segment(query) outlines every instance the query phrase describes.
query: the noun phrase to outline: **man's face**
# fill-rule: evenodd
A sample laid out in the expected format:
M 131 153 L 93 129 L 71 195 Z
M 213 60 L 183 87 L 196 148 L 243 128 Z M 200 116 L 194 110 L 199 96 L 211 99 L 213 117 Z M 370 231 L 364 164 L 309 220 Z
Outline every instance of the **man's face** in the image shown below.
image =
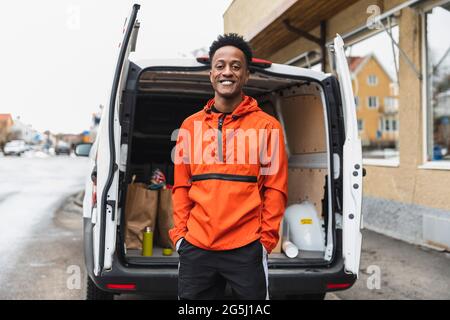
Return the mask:
M 244 53 L 239 49 L 233 46 L 224 46 L 217 50 L 212 58 L 210 76 L 210 80 L 217 95 L 227 99 L 233 98 L 241 94 L 243 86 L 247 83 L 249 76 L 249 72 L 247 67 Z

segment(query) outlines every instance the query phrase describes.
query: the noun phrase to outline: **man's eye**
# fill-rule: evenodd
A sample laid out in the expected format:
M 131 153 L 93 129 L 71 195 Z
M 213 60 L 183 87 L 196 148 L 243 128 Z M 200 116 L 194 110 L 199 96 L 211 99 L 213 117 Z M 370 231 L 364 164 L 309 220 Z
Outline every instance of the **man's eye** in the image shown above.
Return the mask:
M 240 68 L 240 66 L 238 65 L 234 65 L 232 66 L 234 70 L 239 70 Z
M 217 70 L 218 69 L 222 69 L 223 67 L 223 65 L 216 65 Z

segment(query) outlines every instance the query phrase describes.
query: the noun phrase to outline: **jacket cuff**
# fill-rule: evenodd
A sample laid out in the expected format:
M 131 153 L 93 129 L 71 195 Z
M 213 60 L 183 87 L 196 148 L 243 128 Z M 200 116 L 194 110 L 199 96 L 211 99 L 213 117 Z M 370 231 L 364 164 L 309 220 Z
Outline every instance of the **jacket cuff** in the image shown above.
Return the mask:
M 182 238 L 184 238 L 187 232 L 185 231 L 180 231 L 175 229 L 171 229 L 170 231 L 169 229 L 169 236 L 172 241 L 173 245 L 176 246 L 177 242 Z
M 272 242 L 265 239 L 261 239 L 261 242 L 265 249 L 266 249 L 268 255 L 269 254 L 270 254 L 275 246 Z

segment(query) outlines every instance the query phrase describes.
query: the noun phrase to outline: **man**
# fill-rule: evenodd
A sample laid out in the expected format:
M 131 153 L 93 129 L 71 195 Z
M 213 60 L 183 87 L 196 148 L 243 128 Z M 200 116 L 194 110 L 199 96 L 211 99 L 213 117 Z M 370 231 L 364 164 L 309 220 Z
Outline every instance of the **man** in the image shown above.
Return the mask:
M 238 34 L 225 34 L 212 43 L 209 54 L 211 64 L 210 79 L 215 95 L 202 110 L 185 119 L 180 129 L 174 155 L 184 161 L 175 161 L 175 178 L 173 191 L 174 227 L 168 232 L 180 256 L 178 289 L 179 299 L 212 299 L 223 298 L 225 284 L 229 284 L 235 299 L 268 299 L 268 281 L 267 256 L 277 244 L 279 237 L 278 231 L 287 200 L 287 164 L 282 128 L 277 120 L 260 109 L 256 100 L 244 94 L 242 89 L 249 79 L 252 54 L 250 46 Z

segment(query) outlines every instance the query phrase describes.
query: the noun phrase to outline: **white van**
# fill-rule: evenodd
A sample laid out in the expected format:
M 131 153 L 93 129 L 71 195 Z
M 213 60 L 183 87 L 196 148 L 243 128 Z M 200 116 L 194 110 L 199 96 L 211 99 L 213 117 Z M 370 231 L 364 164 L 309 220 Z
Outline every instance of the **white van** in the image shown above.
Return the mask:
M 84 205 L 84 236 L 85 258 L 88 277 L 87 299 L 111 299 L 114 295 L 129 292 L 148 293 L 158 297 L 177 297 L 178 255 L 164 256 L 157 249 L 151 258 L 126 249 L 124 238 L 125 206 L 127 187 L 135 175 L 147 176 L 156 166 L 163 170 L 169 181 L 173 178 L 173 165 L 170 154 L 176 142 L 171 137 L 172 132 L 179 127 L 185 118 L 201 109 L 214 94 L 209 79 L 209 58 L 177 60 L 136 60 L 131 53 L 136 45 L 139 23 L 136 19 L 140 5 L 134 5 L 125 31 L 119 54 L 109 102 L 104 108 L 96 141 L 90 151 L 91 169 L 88 175 Z M 270 253 L 268 262 L 270 298 L 323 298 L 326 292 L 346 289 L 352 286 L 358 275 L 361 247 L 362 154 L 350 77 L 341 37 L 337 36 L 331 49 L 338 79 L 334 75 L 257 59 L 252 60 L 250 80 L 244 89 L 246 94 L 255 98 L 263 110 L 277 118 L 283 126 L 289 159 L 288 205 L 308 202 L 316 208 L 318 218 L 323 224 L 323 251 L 300 251 L 297 257 L 289 258 L 281 252 Z M 88 147 L 79 144 L 76 151 L 77 155 L 89 155 Z

